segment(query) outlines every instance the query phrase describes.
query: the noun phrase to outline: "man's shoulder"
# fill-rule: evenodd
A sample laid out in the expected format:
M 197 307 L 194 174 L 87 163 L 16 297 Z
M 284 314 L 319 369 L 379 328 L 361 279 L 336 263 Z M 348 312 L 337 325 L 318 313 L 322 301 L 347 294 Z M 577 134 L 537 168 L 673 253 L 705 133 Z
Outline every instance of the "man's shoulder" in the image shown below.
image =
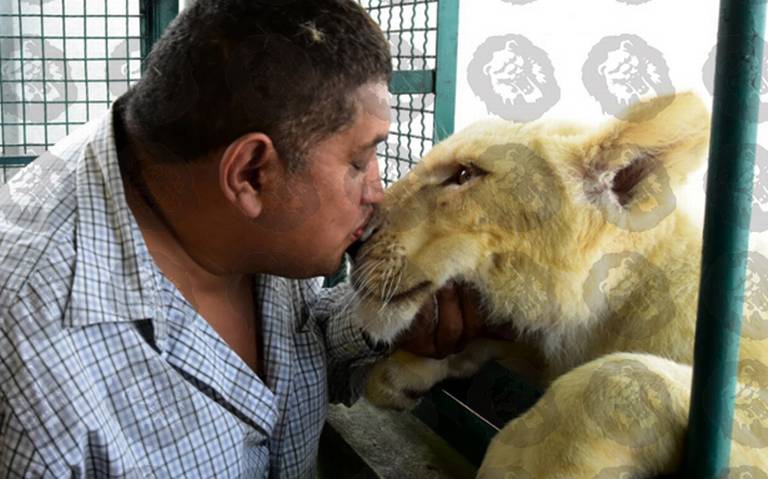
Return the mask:
M 74 259 L 75 249 L 74 229 L 76 210 L 74 169 L 65 161 L 49 153 L 45 153 L 21 170 L 0 189 L 0 284 L 4 285 L 0 292 L 0 305 L 4 305 L 20 292 L 23 285 L 28 282 L 35 271 L 46 275 L 61 274 L 60 268 L 69 266 Z
M 44 271 L 47 275 L 54 272 L 44 270 L 73 264 L 76 246 L 75 233 L 78 211 L 78 166 L 86 155 L 92 155 L 94 139 L 104 135 L 104 117 L 79 127 L 16 173 L 4 184 L 0 186 L 0 285 L 0 308 L 7 303 L 9 295 L 17 295 L 22 287 L 36 271 Z

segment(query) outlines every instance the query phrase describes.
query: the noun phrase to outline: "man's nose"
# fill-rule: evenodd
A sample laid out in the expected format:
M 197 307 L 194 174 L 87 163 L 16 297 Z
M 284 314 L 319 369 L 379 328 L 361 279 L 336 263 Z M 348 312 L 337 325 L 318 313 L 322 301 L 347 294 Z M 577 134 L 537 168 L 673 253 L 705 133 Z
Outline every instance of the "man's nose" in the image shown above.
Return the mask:
M 377 165 L 376 168 L 371 168 L 372 172 L 366 180 L 363 195 L 363 201 L 367 204 L 377 204 L 384 200 L 384 189 Z

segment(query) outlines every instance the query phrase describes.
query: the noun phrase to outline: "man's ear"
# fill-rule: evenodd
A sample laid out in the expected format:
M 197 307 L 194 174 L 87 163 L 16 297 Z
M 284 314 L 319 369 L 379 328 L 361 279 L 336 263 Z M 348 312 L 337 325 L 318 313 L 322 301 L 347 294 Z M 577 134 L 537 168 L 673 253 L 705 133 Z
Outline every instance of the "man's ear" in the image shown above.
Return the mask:
M 660 97 L 629 107 L 620 118 L 612 121 L 591 137 L 585 145 L 582 169 L 587 197 L 600 203 L 608 201 L 627 208 L 635 201 L 642 201 L 641 195 L 643 188 L 658 189 L 660 185 L 644 185 L 645 182 L 667 182 L 666 188 L 674 188 L 684 182 L 688 174 L 696 169 L 704 160 L 709 138 L 710 115 L 702 101 L 694 93 L 684 93 L 676 95 Z
M 262 213 L 265 183 L 273 180 L 277 171 L 281 167 L 278 155 L 269 136 L 262 133 L 257 132 L 243 135 L 232 142 L 225 150 L 221 157 L 219 164 L 219 185 L 225 197 L 229 201 L 250 219 L 254 219 Z

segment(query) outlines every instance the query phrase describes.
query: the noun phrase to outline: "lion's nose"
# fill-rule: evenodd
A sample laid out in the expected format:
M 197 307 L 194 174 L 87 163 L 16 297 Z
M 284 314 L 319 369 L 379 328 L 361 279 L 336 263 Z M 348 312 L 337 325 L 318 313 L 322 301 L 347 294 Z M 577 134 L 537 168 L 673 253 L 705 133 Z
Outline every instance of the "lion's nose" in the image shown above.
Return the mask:
M 360 238 L 351 245 L 348 248 L 346 252 L 350 257 L 352 264 L 356 263 L 359 252 L 363 244 L 371 238 L 379 229 L 382 223 L 382 218 L 377 207 L 372 215 L 365 228 Z
M 366 226 L 360 239 L 360 241 L 366 241 L 375 234 L 378 230 L 382 223 L 382 217 L 378 208 L 377 208 Z

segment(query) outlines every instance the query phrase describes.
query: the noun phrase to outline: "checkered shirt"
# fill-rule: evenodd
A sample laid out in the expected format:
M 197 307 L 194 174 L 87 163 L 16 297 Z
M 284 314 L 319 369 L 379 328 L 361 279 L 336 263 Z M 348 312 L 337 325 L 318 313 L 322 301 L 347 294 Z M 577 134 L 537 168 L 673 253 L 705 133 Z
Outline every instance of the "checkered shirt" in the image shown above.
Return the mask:
M 265 275 L 254 277 L 254 300 L 261 313 L 264 380 L 254 374 L 157 268 L 125 199 L 115 145 L 111 112 L 74 132 L 31 163 L 0 189 L 0 477 L 114 477 L 297 478 L 314 476 L 319 436 L 325 420 L 328 401 L 353 403 L 371 363 L 380 353 L 371 349 L 340 306 L 349 285 L 322 290 L 321 279 L 295 280 Z

